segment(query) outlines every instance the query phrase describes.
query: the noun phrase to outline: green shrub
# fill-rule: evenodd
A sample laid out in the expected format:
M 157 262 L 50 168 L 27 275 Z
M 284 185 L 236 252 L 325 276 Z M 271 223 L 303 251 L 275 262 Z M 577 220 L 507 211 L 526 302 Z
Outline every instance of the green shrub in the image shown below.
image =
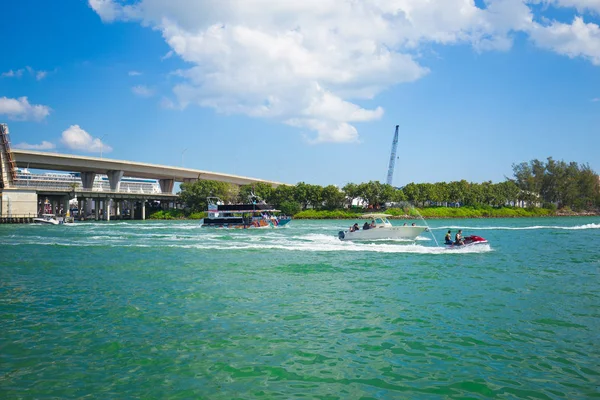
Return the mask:
M 148 216 L 148 219 L 166 220 L 181 219 L 185 218 L 185 213 L 181 210 L 159 210 L 152 213 Z
M 361 214 L 350 212 L 344 210 L 328 211 L 319 211 L 310 209 L 312 210 L 307 210 L 294 214 L 294 219 L 351 219 L 360 218 Z
M 195 212 L 188 215 L 188 219 L 197 220 L 199 220 L 207 217 L 207 212 Z
M 399 208 L 391 208 L 381 212 L 396 218 L 408 218 L 412 219 L 422 217 L 426 219 L 492 218 L 533 217 L 539 217 L 556 215 L 557 211 L 551 207 L 552 203 L 548 203 L 545 208 L 530 208 L 508 207 L 495 208 L 489 206 L 439 207 L 413 208 L 409 207 Z M 374 212 L 359 208 L 332 210 L 316 210 L 312 209 L 301 211 L 298 203 L 290 201 L 282 203 L 279 207 L 285 215 L 292 215 L 296 219 L 360 219 L 365 214 Z M 147 217 L 156 220 L 188 219 L 197 220 L 207 217 L 207 212 L 199 212 L 189 213 L 182 210 L 157 210 Z M 560 210 L 560 214 L 569 214 L 574 212 L 568 206 Z
M 283 214 L 290 216 L 294 215 L 300 212 L 301 211 L 301 207 L 299 203 L 291 201 L 283 201 L 280 205 L 279 203 L 279 208 Z

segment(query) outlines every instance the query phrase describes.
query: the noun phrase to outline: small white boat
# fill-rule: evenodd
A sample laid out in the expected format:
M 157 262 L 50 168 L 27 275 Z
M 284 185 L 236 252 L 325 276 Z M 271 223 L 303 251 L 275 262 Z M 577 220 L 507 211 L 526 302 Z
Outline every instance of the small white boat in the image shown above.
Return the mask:
M 360 228 L 359 230 L 351 231 L 339 231 L 338 236 L 340 240 L 359 241 L 366 241 L 392 239 L 414 240 L 422 233 L 428 229 L 424 226 L 393 226 L 386 217 L 392 216 L 388 214 L 366 214 L 362 217 L 374 220 L 374 227 L 370 227 L 369 229 Z
M 42 214 L 42 216 L 37 218 L 33 218 L 33 222 L 39 224 L 58 225 L 59 223 L 54 214 Z

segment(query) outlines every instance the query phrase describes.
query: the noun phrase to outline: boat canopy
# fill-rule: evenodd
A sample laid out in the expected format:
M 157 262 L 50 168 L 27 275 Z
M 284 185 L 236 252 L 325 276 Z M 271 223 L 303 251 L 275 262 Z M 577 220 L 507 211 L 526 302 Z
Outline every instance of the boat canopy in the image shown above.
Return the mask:
M 369 219 L 380 218 L 385 218 L 393 216 L 391 214 L 377 213 L 371 213 L 369 214 L 364 214 L 360 217 Z
M 218 205 L 217 209 L 220 212 L 238 212 L 242 211 L 251 212 L 280 212 L 274 206 L 266 204 L 230 204 L 226 205 Z

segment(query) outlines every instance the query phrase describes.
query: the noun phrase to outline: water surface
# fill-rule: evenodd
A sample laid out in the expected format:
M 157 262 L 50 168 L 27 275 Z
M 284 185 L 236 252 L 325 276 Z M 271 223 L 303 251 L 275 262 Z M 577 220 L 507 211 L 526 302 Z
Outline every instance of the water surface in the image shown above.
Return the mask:
M 277 230 L 236 231 L 201 229 L 197 222 L 93 222 L 62 226 L 0 225 L 0 398 L 209 398 L 213 399 L 296 398 L 487 398 L 568 399 L 600 397 L 600 218 L 546 218 L 536 219 L 450 220 L 428 221 L 438 242 L 449 228 L 486 237 L 491 245 L 457 251 L 440 249 L 429 233 L 414 242 L 382 242 L 361 244 L 338 241 L 337 232 L 356 221 L 293 221 L 289 227 Z

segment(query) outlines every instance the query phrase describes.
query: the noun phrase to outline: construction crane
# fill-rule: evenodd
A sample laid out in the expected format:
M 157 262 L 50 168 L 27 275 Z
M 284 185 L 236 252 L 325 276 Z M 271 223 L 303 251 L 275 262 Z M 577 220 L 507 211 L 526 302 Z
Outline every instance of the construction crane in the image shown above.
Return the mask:
M 398 141 L 398 133 L 399 125 L 396 125 L 395 130 L 394 138 L 392 143 L 392 147 L 390 157 L 388 170 L 387 179 L 386 183 L 389 185 L 392 185 L 393 174 L 394 172 L 397 149 Z

